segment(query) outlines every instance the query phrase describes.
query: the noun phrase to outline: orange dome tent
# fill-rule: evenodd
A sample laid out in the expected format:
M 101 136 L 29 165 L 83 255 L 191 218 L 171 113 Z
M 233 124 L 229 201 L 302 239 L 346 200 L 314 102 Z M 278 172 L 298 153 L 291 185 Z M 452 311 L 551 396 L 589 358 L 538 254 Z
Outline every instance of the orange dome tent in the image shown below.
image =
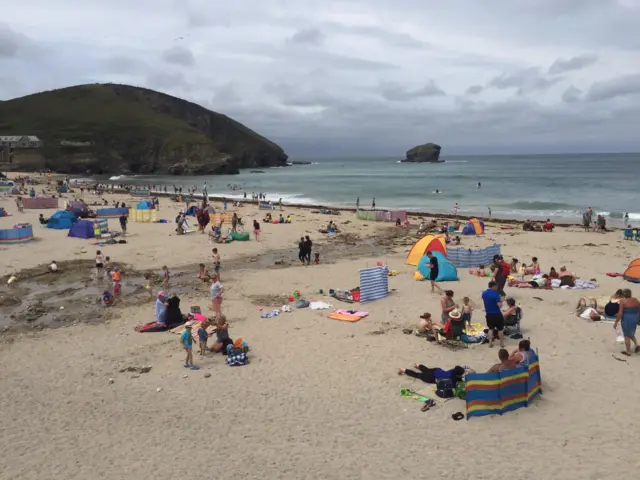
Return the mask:
M 623 277 L 626 280 L 635 283 L 640 283 L 640 258 L 639 258 L 632 261 L 624 272 Z
M 437 251 L 446 256 L 446 245 L 444 237 L 440 235 L 426 235 L 415 243 L 408 255 L 405 263 L 409 265 L 417 266 L 420 260 L 425 254 L 428 251 Z

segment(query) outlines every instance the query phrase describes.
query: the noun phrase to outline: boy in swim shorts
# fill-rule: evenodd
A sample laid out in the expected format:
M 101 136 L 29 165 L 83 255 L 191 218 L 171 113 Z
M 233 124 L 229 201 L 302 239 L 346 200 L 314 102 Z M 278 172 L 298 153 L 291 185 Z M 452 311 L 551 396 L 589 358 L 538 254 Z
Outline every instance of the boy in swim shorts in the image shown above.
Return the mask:
M 221 263 L 221 259 L 217 248 L 213 248 L 212 251 L 214 270 L 218 275 L 218 279 L 220 279 L 220 273 Z
M 200 368 L 193 364 L 192 347 L 193 341 L 192 332 L 192 328 L 195 322 L 192 320 L 185 323 L 185 328 L 180 336 L 180 340 L 181 344 L 185 350 L 186 354 L 186 358 L 184 366 L 185 368 L 189 368 L 193 370 L 197 370 Z

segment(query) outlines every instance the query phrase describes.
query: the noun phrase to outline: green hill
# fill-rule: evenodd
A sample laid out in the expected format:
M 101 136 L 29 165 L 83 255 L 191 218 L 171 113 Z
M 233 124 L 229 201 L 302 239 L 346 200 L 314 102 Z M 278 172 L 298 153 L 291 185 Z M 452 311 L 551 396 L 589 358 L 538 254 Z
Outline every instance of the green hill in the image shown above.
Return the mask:
M 91 84 L 58 89 L 0 102 L 0 135 L 37 135 L 43 142 L 43 146 L 37 149 L 15 150 L 11 170 L 49 168 L 62 173 L 158 173 L 193 174 L 237 173 L 239 168 L 266 167 L 286 164 L 287 156 L 281 147 L 227 116 L 206 109 L 196 104 L 148 89 L 116 84 Z

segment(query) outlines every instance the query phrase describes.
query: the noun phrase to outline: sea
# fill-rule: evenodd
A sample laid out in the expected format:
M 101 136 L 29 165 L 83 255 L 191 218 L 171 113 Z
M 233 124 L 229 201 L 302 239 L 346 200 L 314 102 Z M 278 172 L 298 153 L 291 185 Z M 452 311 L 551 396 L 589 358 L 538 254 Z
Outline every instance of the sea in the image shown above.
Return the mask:
M 587 206 L 620 225 L 626 212 L 631 221 L 640 221 L 640 153 L 625 154 L 472 156 L 447 156 L 444 163 L 430 164 L 399 163 L 397 159 L 383 158 L 296 158 L 291 160 L 311 161 L 310 165 L 295 165 L 288 167 L 246 169 L 237 175 L 215 176 L 196 176 L 118 175 L 100 179 L 101 182 L 145 186 L 150 184 L 172 192 L 174 185 L 186 189 L 196 186 L 200 194 L 206 182 L 208 195 L 231 199 L 251 197 L 252 192 L 266 194 L 269 201 L 277 202 L 281 197 L 284 204 L 319 205 L 354 208 L 359 197 L 360 208 L 371 208 L 374 197 L 376 208 L 431 213 L 454 213 L 457 204 L 460 215 L 516 219 L 579 221 Z

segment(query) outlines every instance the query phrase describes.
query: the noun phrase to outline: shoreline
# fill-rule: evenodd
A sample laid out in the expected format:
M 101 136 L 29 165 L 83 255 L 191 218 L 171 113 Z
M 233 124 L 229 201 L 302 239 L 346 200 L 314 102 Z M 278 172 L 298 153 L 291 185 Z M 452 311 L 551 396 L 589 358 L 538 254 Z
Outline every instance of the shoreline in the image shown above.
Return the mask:
M 450 213 L 430 211 L 410 210 L 399 208 L 377 208 L 376 211 L 406 211 L 408 217 L 415 218 L 425 217 L 430 218 L 439 218 L 449 220 L 466 220 L 474 218 L 487 223 L 499 223 L 509 225 L 522 225 L 526 218 L 520 218 L 478 215 L 467 215 L 463 212 L 457 215 Z M 283 207 L 289 207 L 310 210 L 325 209 L 343 212 L 356 212 L 356 208 L 339 205 L 333 205 L 329 203 L 293 203 L 283 202 Z M 572 219 L 565 217 L 555 217 L 551 215 L 547 217 L 553 221 L 555 226 L 564 227 L 583 227 L 580 219 Z M 230 202 L 238 201 L 243 204 L 257 205 L 261 202 L 249 199 L 230 197 L 218 194 L 208 196 L 209 201 L 215 201 L 222 202 L 225 198 Z M 607 217 L 609 229 L 617 230 L 626 228 L 622 219 Z M 171 198 L 175 193 L 151 190 L 149 195 L 165 198 Z M 104 193 L 125 194 L 130 194 L 129 190 L 122 188 L 114 188 L 113 190 L 109 189 Z M 115 180 L 108 183 L 100 183 L 106 181 L 93 177 L 93 181 L 102 185 L 116 185 Z M 202 193 L 198 192 L 193 194 L 188 194 L 190 197 L 201 200 L 203 197 Z M 544 224 L 545 219 L 530 218 L 534 224 Z M 29 175 L 29 172 L 7 172 L 17 176 Z M 65 177 L 64 174 L 52 174 L 54 180 Z M 277 209 L 278 203 L 272 201 L 273 206 Z M 364 211 L 371 211 L 371 208 L 360 208 Z M 71 183 L 78 179 L 70 178 Z M 33 178 L 45 178 L 37 176 Z M 136 184 L 130 184 L 133 188 Z M 76 191 L 78 186 L 73 187 Z
M 492 217 L 456 215 L 449 213 L 442 213 L 422 211 L 412 211 L 406 210 L 408 217 L 415 218 L 425 217 L 430 218 L 440 218 L 450 220 L 458 220 L 462 221 L 474 218 L 487 223 L 501 223 L 511 225 L 521 225 L 525 221 L 520 219 Z M 312 210 L 324 209 L 344 212 L 355 213 L 358 209 L 352 207 L 336 206 L 328 204 L 309 204 L 287 203 L 283 203 L 283 207 L 289 207 L 301 209 Z M 555 226 L 566 227 L 583 226 L 578 222 L 562 221 L 554 222 Z M 153 191 L 150 196 L 169 198 L 176 194 L 161 191 L 159 192 Z M 226 197 L 228 202 L 231 200 L 227 197 L 215 195 L 208 195 L 208 200 L 213 201 L 222 202 Z M 257 205 L 261 202 L 248 199 L 231 199 L 233 200 L 244 204 Z M 109 191 L 113 193 L 124 194 L 131 193 L 126 189 L 117 188 Z M 191 198 L 202 199 L 203 195 L 200 193 L 189 194 Z M 276 211 L 278 211 L 278 206 L 277 202 L 272 202 Z M 387 211 L 388 209 L 382 208 L 378 208 L 374 211 Z M 373 210 L 362 208 L 358 210 L 368 211 Z M 534 220 L 533 223 L 543 223 L 543 221 L 538 221 Z M 393 223 L 391 222 L 380 222 L 383 223 Z

